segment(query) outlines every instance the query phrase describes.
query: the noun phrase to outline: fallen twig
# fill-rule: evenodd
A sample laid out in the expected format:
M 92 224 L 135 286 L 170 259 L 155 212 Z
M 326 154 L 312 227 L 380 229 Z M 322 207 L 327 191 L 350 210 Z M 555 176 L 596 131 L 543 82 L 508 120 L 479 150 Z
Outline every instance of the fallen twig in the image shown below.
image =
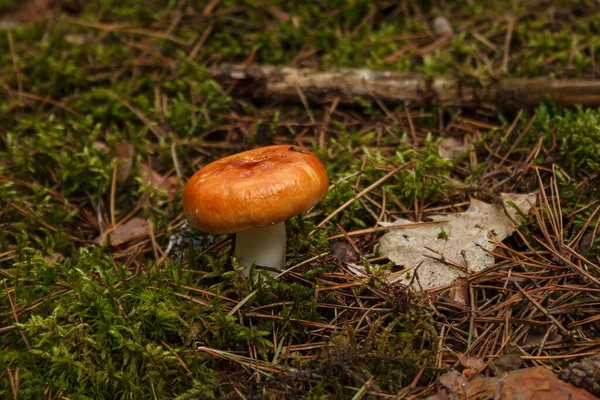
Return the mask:
M 327 103 L 338 99 L 342 103 L 354 102 L 354 98 L 358 96 L 393 103 L 415 102 L 420 103 L 433 103 L 447 105 L 474 106 L 484 104 L 502 104 L 522 107 L 535 105 L 546 98 L 553 99 L 566 106 L 579 105 L 600 106 L 600 80 L 556 80 L 545 78 L 528 79 L 516 78 L 504 78 L 485 84 L 472 79 L 449 76 L 432 77 L 425 75 L 363 69 L 341 69 L 330 71 L 269 66 L 253 66 L 223 65 L 212 70 L 211 74 L 214 79 L 226 85 L 238 83 L 251 90 L 253 96 L 264 99 L 296 102 L 305 100 L 318 103 Z

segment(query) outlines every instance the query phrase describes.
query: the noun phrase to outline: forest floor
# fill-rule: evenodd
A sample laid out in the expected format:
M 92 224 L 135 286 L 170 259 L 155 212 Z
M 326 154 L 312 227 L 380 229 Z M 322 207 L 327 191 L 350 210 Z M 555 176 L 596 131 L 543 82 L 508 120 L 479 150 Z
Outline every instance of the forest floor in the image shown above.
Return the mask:
M 481 376 L 498 374 L 503 367 L 497 360 L 512 356 L 512 368 L 543 365 L 557 372 L 573 361 L 599 352 L 600 254 L 599 216 L 600 109 L 579 107 L 565 108 L 550 99 L 531 109 L 493 103 L 467 107 L 416 103 L 386 104 L 375 98 L 356 98 L 353 104 L 299 102 L 293 105 L 258 98 L 212 80 L 210 69 L 227 63 L 280 65 L 334 70 L 343 66 L 453 77 L 483 83 L 510 77 L 595 79 L 600 72 L 594 60 L 600 52 L 600 15 L 597 1 L 301 1 L 252 0 L 238 1 L 0 0 L 0 157 L 0 398 L 130 399 L 266 398 L 421 398 L 435 393 L 438 378 L 447 371 L 473 368 Z M 200 166 L 229 154 L 275 143 L 291 143 L 311 149 L 325 164 L 332 188 L 314 209 L 287 222 L 289 272 L 277 279 L 259 272 L 253 280 L 244 279 L 231 253 L 232 237 L 208 235 L 187 227 L 182 208 L 182 187 Z M 537 193 L 537 206 L 519 219 L 517 230 L 493 251 L 495 266 L 467 275 L 464 301 L 457 301 L 450 285 L 423 293 L 386 280 L 386 274 L 402 268 L 381 254 L 378 240 L 386 233 L 378 223 L 398 220 L 430 221 L 432 216 L 467 211 L 471 198 L 497 204 L 501 193 Z M 449 137 L 470 145 L 452 157 L 440 156 L 439 145 Z M 353 272 L 350 266 L 363 265 L 366 277 Z

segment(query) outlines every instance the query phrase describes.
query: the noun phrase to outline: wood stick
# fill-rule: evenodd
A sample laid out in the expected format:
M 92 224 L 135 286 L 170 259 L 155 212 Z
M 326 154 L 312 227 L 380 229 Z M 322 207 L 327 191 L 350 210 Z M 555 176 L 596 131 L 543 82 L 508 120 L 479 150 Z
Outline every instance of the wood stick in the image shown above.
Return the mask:
M 600 80 L 555 80 L 547 78 L 504 78 L 484 84 L 474 79 L 445 76 L 433 77 L 422 74 L 362 69 L 341 69 L 328 71 L 257 65 L 246 67 L 231 65 L 224 65 L 212 69 L 211 74 L 214 80 L 227 85 L 234 84 L 257 99 L 290 102 L 301 102 L 298 92 L 302 93 L 307 100 L 314 103 L 329 103 L 338 98 L 341 103 L 353 103 L 356 96 L 393 103 L 424 103 L 463 106 L 494 105 L 505 105 L 521 107 L 533 106 L 546 98 L 553 99 L 565 106 L 581 105 L 590 106 L 600 106 Z

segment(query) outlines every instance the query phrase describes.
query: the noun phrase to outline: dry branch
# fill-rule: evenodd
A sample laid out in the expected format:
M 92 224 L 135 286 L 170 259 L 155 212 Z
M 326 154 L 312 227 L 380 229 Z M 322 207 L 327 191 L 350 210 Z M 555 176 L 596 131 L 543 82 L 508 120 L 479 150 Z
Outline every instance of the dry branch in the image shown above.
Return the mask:
M 464 106 L 474 106 L 484 104 L 509 105 L 521 107 L 532 106 L 547 98 L 553 99 L 566 106 L 577 105 L 596 106 L 600 105 L 600 80 L 556 80 L 545 78 L 528 79 L 514 78 L 504 78 L 485 84 L 472 79 L 449 76 L 432 77 L 421 74 L 410 74 L 387 71 L 376 71 L 365 69 L 341 69 L 333 71 L 323 71 L 285 67 L 263 66 L 249 66 L 225 65 L 212 69 L 211 74 L 214 79 L 226 85 L 238 84 L 258 99 L 299 102 L 303 96 L 310 101 L 318 103 L 330 102 L 336 99 L 344 103 L 354 102 L 354 97 L 359 96 L 392 103 L 409 102 Z

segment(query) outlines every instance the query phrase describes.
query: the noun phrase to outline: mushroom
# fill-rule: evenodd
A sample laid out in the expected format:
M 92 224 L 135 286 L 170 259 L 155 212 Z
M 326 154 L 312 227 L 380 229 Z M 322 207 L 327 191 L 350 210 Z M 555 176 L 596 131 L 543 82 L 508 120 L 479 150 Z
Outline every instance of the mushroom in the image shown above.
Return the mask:
M 208 233 L 219 234 L 236 233 L 235 246 L 235 254 L 239 263 L 246 267 L 244 274 L 248 275 L 249 267 L 253 264 L 277 270 L 284 269 L 286 253 L 286 240 L 285 221 L 309 209 L 322 199 L 328 190 L 328 177 L 324 167 L 316 156 L 304 148 L 288 145 L 274 145 L 235 154 L 208 164 L 196 172 L 189 180 L 184 191 L 184 213 L 191 226 Z

